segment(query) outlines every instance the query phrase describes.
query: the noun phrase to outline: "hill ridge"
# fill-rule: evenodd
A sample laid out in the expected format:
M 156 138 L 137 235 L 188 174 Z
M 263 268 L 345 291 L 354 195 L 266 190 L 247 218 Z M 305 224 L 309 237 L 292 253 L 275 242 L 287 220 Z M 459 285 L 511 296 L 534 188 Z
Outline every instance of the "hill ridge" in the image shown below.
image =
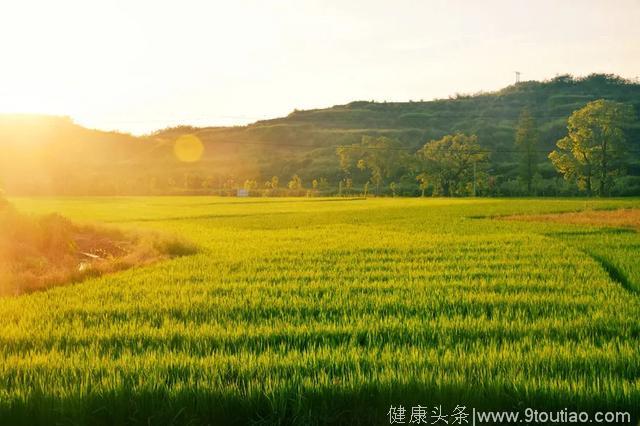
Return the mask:
M 68 117 L 40 117 L 41 124 L 24 123 L 13 128 L 0 115 L 0 142 L 5 154 L 0 160 L 0 179 L 10 194 L 105 194 L 210 193 L 243 186 L 245 180 L 255 180 L 260 184 L 277 175 L 284 182 L 297 173 L 308 187 L 312 179 L 325 179 L 333 189 L 344 176 L 335 153 L 336 146 L 358 143 L 363 136 L 384 136 L 396 139 L 410 151 L 414 151 L 429 141 L 456 132 L 476 134 L 481 148 L 493 151 L 491 171 L 503 188 L 497 195 L 517 195 L 507 188 L 516 177 L 513 150 L 515 126 L 520 112 L 527 106 L 536 119 L 541 141 L 540 149 L 551 151 L 556 141 L 566 135 L 566 117 L 590 101 L 601 98 L 630 103 L 640 114 L 640 84 L 613 75 L 592 74 L 581 78 L 563 75 L 544 82 L 529 81 L 511 85 L 494 92 L 483 92 L 472 95 L 459 94 L 452 98 L 420 102 L 383 102 L 355 101 L 327 108 L 296 110 L 284 117 L 257 121 L 246 126 L 216 127 L 176 126 L 158 130 L 148 135 L 138 136 L 86 128 L 76 124 Z M 183 134 L 195 134 L 203 144 L 204 152 L 200 162 L 180 163 L 173 153 L 173 143 Z M 558 176 L 552 166 L 541 156 L 541 177 L 549 186 L 560 187 Z M 397 176 L 394 180 L 403 180 L 401 194 L 416 195 L 415 178 Z M 629 169 L 629 176 L 640 176 L 640 161 L 635 157 Z M 630 133 L 630 138 L 640 146 L 640 129 L 637 125 Z M 362 185 L 365 177 L 354 173 L 354 183 Z M 640 183 L 633 182 L 631 191 L 640 193 Z M 559 195 L 569 195 L 573 189 L 566 192 L 551 191 Z

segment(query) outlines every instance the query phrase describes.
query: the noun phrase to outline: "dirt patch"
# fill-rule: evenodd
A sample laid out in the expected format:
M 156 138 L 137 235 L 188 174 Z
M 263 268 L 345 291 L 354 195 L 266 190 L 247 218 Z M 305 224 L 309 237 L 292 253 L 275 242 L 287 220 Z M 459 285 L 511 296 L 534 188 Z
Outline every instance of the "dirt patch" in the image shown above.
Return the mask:
M 36 217 L 24 215 L 5 205 L 0 207 L 0 295 L 17 295 L 68 283 L 77 282 L 89 277 L 142 265 L 146 265 L 160 260 L 195 252 L 194 246 L 178 239 L 150 233 L 126 232 L 121 230 L 89 225 L 79 225 L 59 215 Z
M 538 222 L 551 222 L 571 224 L 591 226 L 632 228 L 636 230 L 640 230 L 640 209 L 621 209 L 617 210 L 592 210 L 577 212 L 554 214 L 524 215 L 509 216 L 500 219 L 506 220 Z

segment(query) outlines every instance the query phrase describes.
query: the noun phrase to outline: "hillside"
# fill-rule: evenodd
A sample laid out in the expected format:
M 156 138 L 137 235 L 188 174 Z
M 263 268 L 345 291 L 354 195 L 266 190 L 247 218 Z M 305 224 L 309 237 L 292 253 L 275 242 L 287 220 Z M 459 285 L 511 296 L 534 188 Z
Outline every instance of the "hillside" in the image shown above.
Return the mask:
M 279 176 L 283 187 L 293 174 L 299 174 L 307 187 L 312 179 L 324 178 L 334 187 L 342 177 L 335 151 L 337 146 L 356 143 L 365 135 L 377 136 L 382 135 L 398 139 L 410 154 L 430 140 L 458 131 L 476 134 L 482 147 L 491 151 L 491 173 L 497 181 L 498 195 L 515 195 L 512 183 L 516 177 L 513 147 L 516 122 L 523 108 L 528 106 L 536 119 L 543 149 L 552 150 L 556 140 L 566 135 L 566 117 L 590 101 L 601 98 L 628 103 L 634 106 L 637 115 L 640 111 L 640 84 L 607 75 L 593 75 L 583 78 L 561 76 L 545 82 L 523 82 L 492 93 L 457 95 L 453 98 L 433 101 L 383 103 L 360 101 L 324 109 L 295 111 L 286 117 L 256 122 L 248 126 L 195 128 L 186 126 L 162 130 L 143 137 L 85 129 L 65 117 L 0 116 L 0 143 L 4 154 L 0 158 L 0 178 L 9 194 L 101 194 L 214 193 L 242 186 L 246 179 L 255 179 L 260 187 L 273 176 Z M 174 154 L 174 142 L 184 134 L 196 134 L 204 148 L 200 161 L 188 163 L 179 161 Z M 545 155 L 541 155 L 540 178 L 547 193 L 571 194 L 572 188 L 559 189 L 558 177 Z M 640 189 L 640 164 L 636 155 L 617 193 L 623 195 Z M 403 194 L 410 195 L 417 192 L 415 180 L 398 176 Z M 640 127 L 629 131 L 629 138 L 640 150 Z M 355 176 L 355 185 L 362 184 L 363 177 Z

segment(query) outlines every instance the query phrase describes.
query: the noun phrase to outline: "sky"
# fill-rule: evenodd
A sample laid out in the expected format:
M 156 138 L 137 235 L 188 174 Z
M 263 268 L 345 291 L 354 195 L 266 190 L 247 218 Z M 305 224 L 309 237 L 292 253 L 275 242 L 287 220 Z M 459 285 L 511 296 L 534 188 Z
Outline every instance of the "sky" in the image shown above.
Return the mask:
M 577 1 L 367 0 L 178 0 L 2 0 L 0 7 L 0 113 L 34 113 L 66 115 L 84 126 L 139 134 L 182 123 L 200 126 L 241 125 L 261 119 L 285 116 L 295 109 L 323 108 L 356 100 L 397 101 L 444 98 L 454 94 L 496 90 L 515 82 L 515 71 L 522 72 L 521 80 L 542 80 L 566 73 L 585 75 L 595 72 L 614 73 L 630 79 L 640 77 L 640 0 Z

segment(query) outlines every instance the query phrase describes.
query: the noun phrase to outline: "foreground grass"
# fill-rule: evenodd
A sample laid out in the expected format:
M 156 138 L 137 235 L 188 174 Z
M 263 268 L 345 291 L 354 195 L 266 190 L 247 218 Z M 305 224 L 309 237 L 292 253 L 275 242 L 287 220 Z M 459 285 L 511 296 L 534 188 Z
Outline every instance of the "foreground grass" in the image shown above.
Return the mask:
M 115 228 L 107 228 L 100 226 L 76 224 L 57 214 L 34 217 L 17 212 L 10 204 L 0 201 L 0 295 L 17 295 L 38 290 L 43 290 L 53 286 L 80 281 L 85 278 L 137 266 L 146 265 L 175 256 L 194 253 L 196 249 L 190 244 L 173 237 L 162 237 L 156 234 L 133 232 L 123 232 Z
M 90 199 L 15 199 L 18 208 L 39 213 L 57 211 L 72 218 L 92 217 L 128 229 L 154 229 L 179 234 L 202 247 L 201 253 L 44 292 L 0 301 L 0 424 L 187 424 L 270 423 L 291 424 L 387 424 L 389 404 L 484 407 L 556 409 L 566 407 L 590 410 L 619 409 L 637 413 L 640 406 L 640 301 L 635 290 L 616 280 L 594 253 L 624 272 L 628 283 L 638 283 L 638 233 L 570 224 L 497 221 L 494 216 L 640 206 L 638 200 L 585 202 L 577 200 L 293 200 L 238 200 L 203 198 L 98 198 Z
M 637 232 L 640 231 L 640 209 L 629 208 L 609 210 L 593 210 L 589 208 L 583 211 L 547 214 L 520 215 L 510 216 L 503 218 L 507 220 L 527 221 L 541 223 L 551 222 L 575 225 L 581 225 L 560 230 L 552 230 L 547 235 L 564 240 L 573 246 L 577 247 L 600 264 L 609 274 L 612 280 L 631 291 L 640 292 L 640 268 L 638 264 L 640 249 Z

